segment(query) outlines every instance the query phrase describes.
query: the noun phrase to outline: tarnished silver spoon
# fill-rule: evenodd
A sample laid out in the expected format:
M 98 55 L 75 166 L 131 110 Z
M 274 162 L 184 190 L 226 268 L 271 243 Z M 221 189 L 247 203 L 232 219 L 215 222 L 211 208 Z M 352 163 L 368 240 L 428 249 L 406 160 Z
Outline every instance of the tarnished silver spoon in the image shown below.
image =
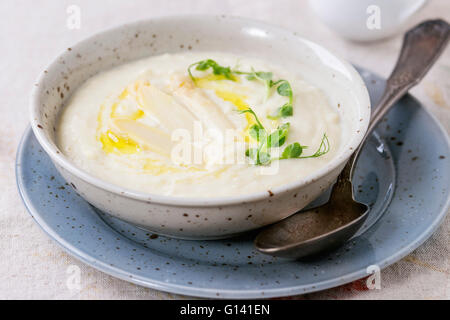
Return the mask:
M 367 132 L 360 145 L 348 161 L 333 187 L 329 201 L 322 206 L 303 212 L 295 214 L 265 229 L 258 234 L 254 242 L 256 248 L 259 252 L 275 256 L 298 259 L 340 246 L 353 236 L 359 229 L 367 218 L 370 207 L 355 200 L 351 181 L 354 169 L 364 143 L 373 132 L 377 125 L 400 97 L 420 81 L 444 50 L 450 38 L 450 28 L 448 23 L 442 20 L 428 20 L 411 29 L 405 34 L 401 51 L 396 66 L 387 81 L 385 91 L 372 116 Z

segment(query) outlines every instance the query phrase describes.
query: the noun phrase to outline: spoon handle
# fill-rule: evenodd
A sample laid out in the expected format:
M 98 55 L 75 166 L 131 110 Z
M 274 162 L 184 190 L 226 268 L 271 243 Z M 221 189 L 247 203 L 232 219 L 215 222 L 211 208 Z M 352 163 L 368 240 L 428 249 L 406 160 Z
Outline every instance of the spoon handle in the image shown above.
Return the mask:
M 401 98 L 409 89 L 419 83 L 444 50 L 450 38 L 450 27 L 447 21 L 440 20 L 428 20 L 416 26 L 405 34 L 402 47 L 400 53 L 396 66 L 387 80 L 384 93 L 377 107 L 373 113 L 366 136 L 370 135 L 378 123 L 397 100 Z
M 353 171 L 363 145 L 366 140 L 372 133 L 378 124 L 394 104 L 398 100 L 412 87 L 418 83 L 425 75 L 444 50 L 450 38 L 450 26 L 445 20 L 438 19 L 436 20 L 428 20 L 418 25 L 407 32 L 404 37 L 401 51 L 396 66 L 387 80 L 384 93 L 372 115 L 368 129 L 360 145 L 355 151 L 347 163 L 339 177 L 337 184 L 346 183 L 346 188 L 353 175 Z

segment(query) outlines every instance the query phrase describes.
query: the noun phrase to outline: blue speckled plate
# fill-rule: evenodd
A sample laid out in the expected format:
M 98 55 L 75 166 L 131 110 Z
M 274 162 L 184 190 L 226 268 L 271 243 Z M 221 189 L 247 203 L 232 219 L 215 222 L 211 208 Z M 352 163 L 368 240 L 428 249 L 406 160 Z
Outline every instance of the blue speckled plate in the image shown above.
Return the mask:
M 214 241 L 184 241 L 154 235 L 102 213 L 88 204 L 69 187 L 58 173 L 45 153 L 40 147 L 30 129 L 25 134 L 18 151 L 16 169 L 18 187 L 25 204 L 36 222 L 57 242 L 68 252 L 88 264 L 113 276 L 155 289 L 193 296 L 231 298 L 254 298 L 287 296 L 320 290 L 340 285 L 367 276 L 366 267 L 375 264 L 382 268 L 404 257 L 427 239 L 441 222 L 449 206 L 450 166 L 450 151 L 448 138 L 441 128 L 413 97 L 407 96 L 401 100 L 379 127 L 377 133 L 365 148 L 356 173 L 359 200 L 370 204 L 372 208 L 369 218 L 357 236 L 337 251 L 302 262 L 274 258 L 260 254 L 253 250 L 252 243 L 254 232 L 238 238 Z M 378 100 L 385 84 L 381 79 L 362 69 L 362 74 L 369 88 L 373 105 Z

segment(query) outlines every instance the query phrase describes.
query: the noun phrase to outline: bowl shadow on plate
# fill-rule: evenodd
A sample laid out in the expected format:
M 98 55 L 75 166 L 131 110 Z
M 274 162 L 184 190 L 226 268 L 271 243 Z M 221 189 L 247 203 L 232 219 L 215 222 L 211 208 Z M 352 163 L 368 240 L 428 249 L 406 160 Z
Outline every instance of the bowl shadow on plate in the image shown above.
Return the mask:
M 122 236 L 138 244 L 147 250 L 151 250 L 159 255 L 165 256 L 169 259 L 173 259 L 176 251 L 176 259 L 186 260 L 186 264 L 193 261 L 197 264 L 216 266 L 220 265 L 235 268 L 243 268 L 248 269 L 259 268 L 261 264 L 270 265 L 292 261 L 293 260 L 278 257 L 274 257 L 262 254 L 253 248 L 253 241 L 260 230 L 255 230 L 247 232 L 241 235 L 226 239 L 216 240 L 186 240 L 171 238 L 154 234 L 145 230 L 129 224 L 100 211 L 94 208 L 104 222 Z M 350 240 L 347 243 L 341 246 L 313 256 L 296 260 L 300 263 L 305 264 L 314 264 L 324 259 L 329 261 L 338 260 L 341 255 L 351 253 L 351 249 L 356 245 L 356 241 Z M 363 247 L 368 248 L 367 254 L 370 256 L 372 246 L 366 239 L 358 238 L 358 247 L 363 241 Z M 192 252 L 198 251 L 195 261 L 191 259 Z M 234 254 L 229 254 L 234 249 Z

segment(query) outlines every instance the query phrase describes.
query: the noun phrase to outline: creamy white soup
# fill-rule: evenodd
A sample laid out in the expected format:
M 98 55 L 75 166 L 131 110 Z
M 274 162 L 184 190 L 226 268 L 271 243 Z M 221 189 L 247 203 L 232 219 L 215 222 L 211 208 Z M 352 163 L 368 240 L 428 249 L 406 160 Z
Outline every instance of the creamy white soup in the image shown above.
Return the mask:
M 125 64 L 92 77 L 75 92 L 63 110 L 57 128 L 57 143 L 62 152 L 77 166 L 95 176 L 111 183 L 140 192 L 187 197 L 216 197 L 238 195 L 270 190 L 275 187 L 301 179 L 324 167 L 338 152 L 341 140 L 341 122 L 337 110 L 330 105 L 327 96 L 319 89 L 307 83 L 296 72 L 266 61 L 223 53 L 191 52 L 156 56 Z

